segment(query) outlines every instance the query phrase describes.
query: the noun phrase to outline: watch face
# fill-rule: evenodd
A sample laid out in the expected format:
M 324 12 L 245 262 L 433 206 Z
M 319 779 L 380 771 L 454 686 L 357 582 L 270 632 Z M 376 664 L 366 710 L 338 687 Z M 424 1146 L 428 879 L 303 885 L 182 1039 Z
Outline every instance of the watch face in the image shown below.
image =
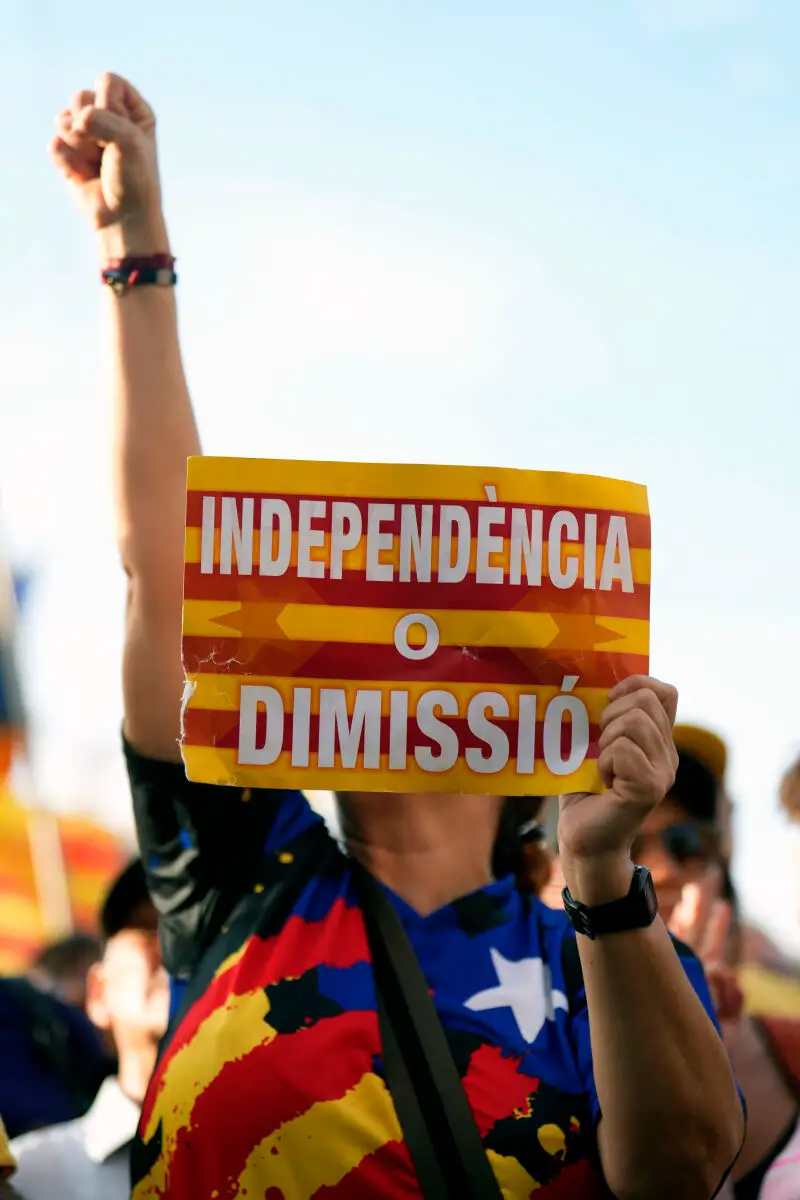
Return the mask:
M 649 869 L 645 867 L 640 867 L 636 869 L 639 874 L 641 889 L 646 901 L 651 920 L 654 920 L 658 912 L 658 901 L 656 889 Z

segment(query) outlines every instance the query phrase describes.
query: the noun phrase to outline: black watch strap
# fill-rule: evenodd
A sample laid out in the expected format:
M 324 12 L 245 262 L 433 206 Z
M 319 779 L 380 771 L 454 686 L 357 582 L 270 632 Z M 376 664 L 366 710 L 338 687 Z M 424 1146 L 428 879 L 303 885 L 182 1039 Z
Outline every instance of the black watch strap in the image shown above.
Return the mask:
M 658 900 L 650 872 L 647 867 L 638 866 L 634 868 L 630 890 L 626 896 L 602 905 L 587 906 L 574 899 L 567 888 L 563 888 L 562 897 L 565 909 L 576 931 L 592 940 L 607 934 L 645 928 L 652 924 L 658 912 Z

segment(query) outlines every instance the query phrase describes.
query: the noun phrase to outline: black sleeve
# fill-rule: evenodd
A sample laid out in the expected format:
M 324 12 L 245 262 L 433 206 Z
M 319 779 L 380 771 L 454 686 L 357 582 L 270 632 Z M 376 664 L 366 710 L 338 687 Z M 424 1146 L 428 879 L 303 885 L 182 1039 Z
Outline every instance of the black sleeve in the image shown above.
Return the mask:
M 243 789 L 189 782 L 182 765 L 143 758 L 125 741 L 124 748 L 140 851 L 151 896 L 160 916 L 162 949 L 166 968 L 176 979 L 188 977 L 242 895 L 249 889 L 267 837 L 277 817 L 285 792 Z

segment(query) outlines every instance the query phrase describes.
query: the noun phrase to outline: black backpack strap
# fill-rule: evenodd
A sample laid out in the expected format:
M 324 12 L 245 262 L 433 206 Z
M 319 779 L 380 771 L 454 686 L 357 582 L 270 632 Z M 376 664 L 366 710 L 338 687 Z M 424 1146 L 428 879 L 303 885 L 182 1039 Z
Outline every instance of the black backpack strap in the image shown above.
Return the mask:
M 377 993 L 385 1076 L 404 1134 L 406 1144 L 426 1200 L 502 1200 L 502 1194 L 486 1154 L 459 1075 L 421 968 L 399 917 L 384 890 L 361 865 L 353 861 L 353 878 L 365 921 Z
M 277 929 L 285 923 L 304 888 L 332 857 L 336 847 L 324 824 L 320 822 L 291 841 L 283 848 L 277 860 L 275 879 L 259 899 L 259 918 L 261 923 L 267 921 Z M 167 1031 L 161 1043 L 159 1054 L 166 1048 L 173 1034 L 193 1005 L 207 990 L 225 956 L 220 954 L 219 938 L 211 937 L 183 992 L 180 1002 L 170 1019 Z M 238 949 L 253 932 L 253 893 L 247 890 L 227 918 L 224 935 L 226 944 L 233 950 Z
M 381 992 L 378 988 L 376 971 L 376 995 L 384 1075 L 422 1193 L 426 1200 L 451 1200 L 455 1194 L 451 1183 L 443 1172 L 438 1153 L 429 1126 L 429 1116 L 420 1105 L 404 1054 L 399 1044 Z

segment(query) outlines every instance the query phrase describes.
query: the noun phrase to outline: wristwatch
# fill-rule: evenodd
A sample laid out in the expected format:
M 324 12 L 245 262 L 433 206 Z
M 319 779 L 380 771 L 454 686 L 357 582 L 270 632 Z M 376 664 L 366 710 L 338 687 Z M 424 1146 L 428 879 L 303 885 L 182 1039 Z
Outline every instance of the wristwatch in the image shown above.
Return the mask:
M 649 869 L 643 866 L 635 866 L 630 889 L 626 896 L 611 902 L 595 906 L 587 906 L 573 899 L 567 887 L 563 888 L 562 897 L 565 909 L 576 931 L 592 940 L 607 934 L 649 927 L 653 922 L 658 912 L 658 902 L 655 887 Z

